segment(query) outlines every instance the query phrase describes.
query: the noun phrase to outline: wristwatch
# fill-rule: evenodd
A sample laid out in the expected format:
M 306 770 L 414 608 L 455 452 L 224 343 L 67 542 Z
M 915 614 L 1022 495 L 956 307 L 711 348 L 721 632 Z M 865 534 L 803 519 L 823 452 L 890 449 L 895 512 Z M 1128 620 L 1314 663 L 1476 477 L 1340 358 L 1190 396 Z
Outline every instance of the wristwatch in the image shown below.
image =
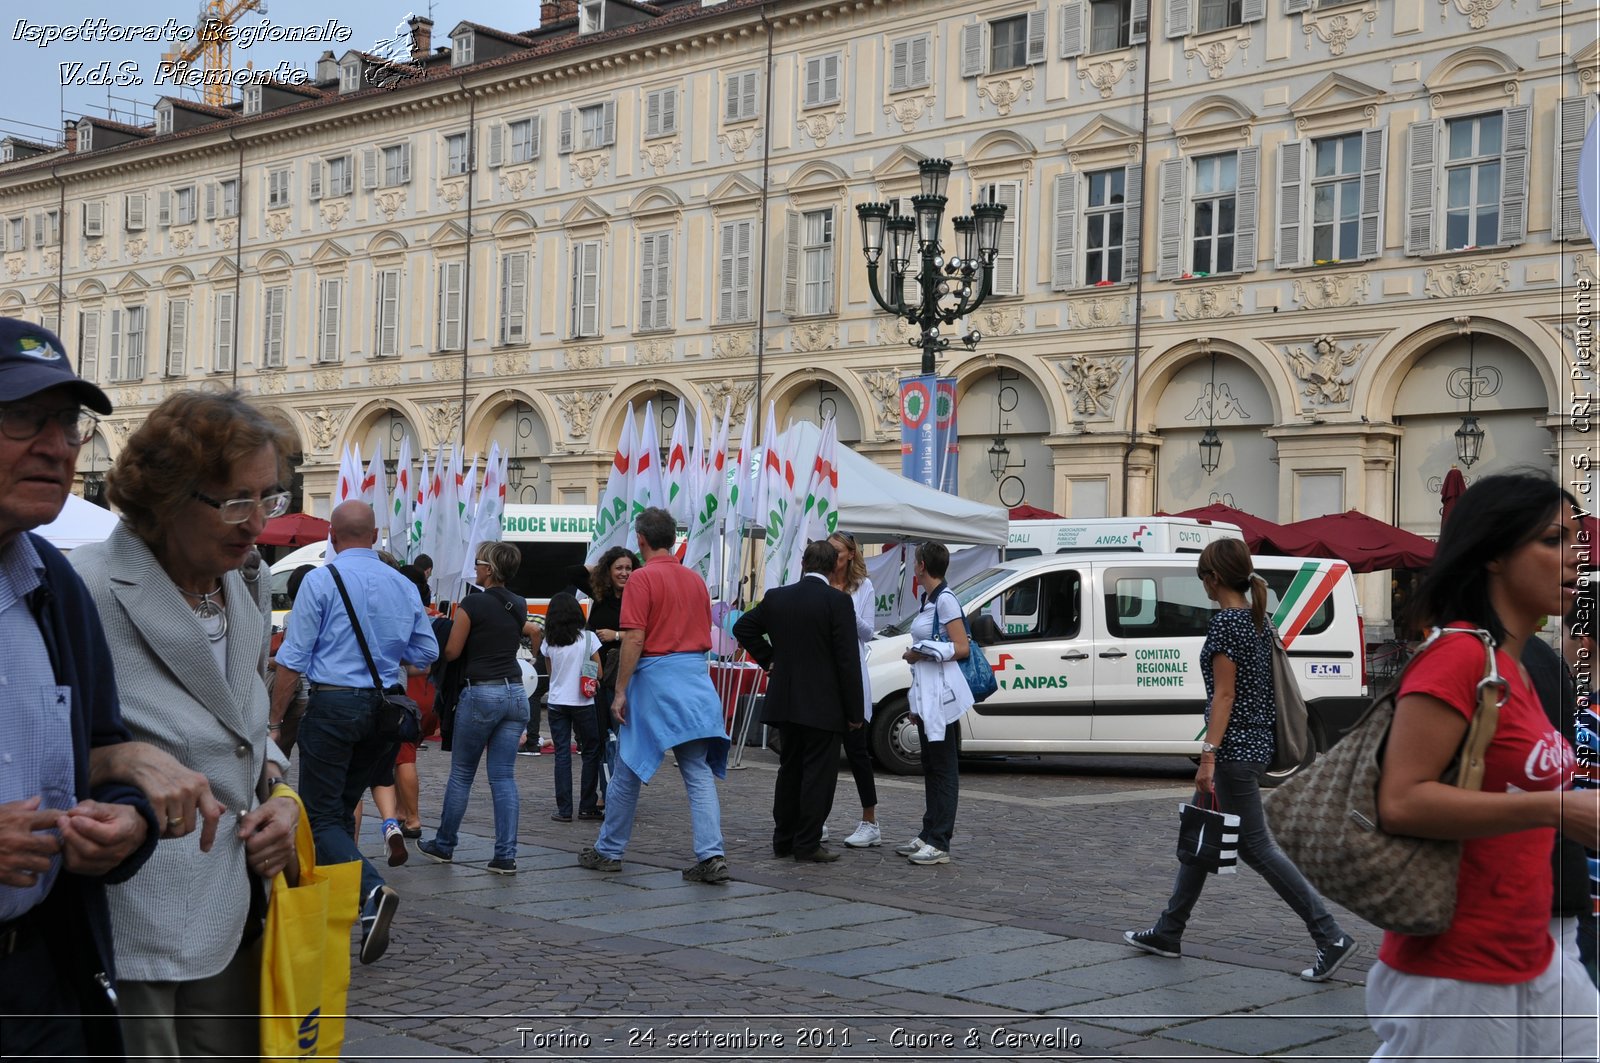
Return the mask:
M 1221 747 L 1213 744 L 1208 741 L 1202 740 L 1201 745 L 1201 750 L 1202 754 L 1216 754 Z

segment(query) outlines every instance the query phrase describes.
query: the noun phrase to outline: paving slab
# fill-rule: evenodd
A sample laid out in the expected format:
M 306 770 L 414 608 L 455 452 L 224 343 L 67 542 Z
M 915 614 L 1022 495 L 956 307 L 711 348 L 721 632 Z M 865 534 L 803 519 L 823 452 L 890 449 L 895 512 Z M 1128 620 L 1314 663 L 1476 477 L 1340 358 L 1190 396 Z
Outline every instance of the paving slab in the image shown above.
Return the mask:
M 594 834 L 527 814 L 519 828 L 519 875 L 500 878 L 483 872 L 492 849 L 492 803 L 480 777 L 467 815 L 456 865 L 433 865 L 414 853 L 405 867 L 381 870 L 404 896 L 390 953 L 379 965 L 352 969 L 350 1059 L 582 1059 L 645 1054 L 625 1042 L 646 1027 L 689 1035 L 709 1024 L 789 1034 L 831 1016 L 857 1035 L 820 1053 L 845 1058 L 949 1059 L 949 1051 L 888 1048 L 891 1023 L 913 1033 L 1068 1029 L 1080 1040 L 1074 1054 L 1120 1059 L 1233 1058 L 1260 1051 L 1288 1060 L 1337 1055 L 1366 1059 L 1375 1043 L 1361 1010 L 1360 961 L 1325 986 L 1302 982 L 1294 975 L 1310 958 L 1304 930 L 1264 883 L 1248 872 L 1212 886 L 1204 900 L 1228 918 L 1194 921 L 1180 962 L 1142 956 L 1120 942 L 1121 929 L 1145 924 L 1171 888 L 1174 827 L 1169 791 L 1186 779 L 1138 770 L 1102 771 L 1100 758 L 1058 758 L 963 765 L 962 809 L 953 864 L 916 870 L 883 849 L 851 851 L 829 866 L 798 865 L 768 856 L 772 758 L 758 749 L 746 754 L 760 766 L 719 783 L 732 883 L 719 887 L 683 883 L 689 822 L 680 786 L 651 787 L 622 874 L 595 874 L 575 865 Z M 921 780 L 880 778 L 880 814 L 897 838 L 921 818 Z M 530 810 L 547 801 L 551 758 L 518 758 L 517 777 Z M 533 1054 L 521 1050 L 517 1027 L 540 1015 L 548 1033 L 589 1041 Z M 420 757 L 425 817 L 436 809 L 449 757 Z M 725 1059 L 727 1049 L 681 1041 L 673 1058 Z M 1044 856 L 1062 836 L 1078 839 L 1069 862 Z M 1038 1058 L 984 1043 L 981 1058 Z M 775 1061 L 796 1058 L 792 1039 L 781 1053 L 745 1055 Z M 1347 919 L 1350 931 L 1375 942 L 1372 930 Z M 366 850 L 382 855 L 370 830 Z

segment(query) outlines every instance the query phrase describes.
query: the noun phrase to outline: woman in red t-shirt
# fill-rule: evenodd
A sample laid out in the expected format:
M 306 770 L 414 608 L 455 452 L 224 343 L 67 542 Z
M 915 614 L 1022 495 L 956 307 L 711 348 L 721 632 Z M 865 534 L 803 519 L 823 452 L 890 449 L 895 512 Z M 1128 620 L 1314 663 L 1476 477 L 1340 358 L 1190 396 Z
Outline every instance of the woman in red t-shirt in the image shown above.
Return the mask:
M 1576 500 L 1551 480 L 1538 475 L 1499 475 L 1481 478 L 1461 496 L 1442 531 L 1434 560 L 1413 599 L 1416 626 L 1484 628 L 1495 638 L 1498 670 L 1509 686 L 1479 792 L 1439 782 L 1464 740 L 1485 663 L 1482 642 L 1469 634 L 1445 634 L 1432 641 L 1404 673 L 1379 788 L 1379 813 L 1384 829 L 1400 835 L 1464 840 L 1455 918 L 1445 933 L 1425 937 L 1387 933 L 1366 985 L 1368 1015 L 1382 1042 L 1376 1057 L 1596 1059 L 1596 992 L 1581 967 L 1564 959 L 1550 937 L 1551 856 L 1555 828 L 1592 844 L 1600 821 L 1600 795 L 1566 794 L 1574 764 L 1572 750 L 1544 714 L 1518 658 L 1544 616 L 1563 615 L 1574 601 L 1578 577 Z

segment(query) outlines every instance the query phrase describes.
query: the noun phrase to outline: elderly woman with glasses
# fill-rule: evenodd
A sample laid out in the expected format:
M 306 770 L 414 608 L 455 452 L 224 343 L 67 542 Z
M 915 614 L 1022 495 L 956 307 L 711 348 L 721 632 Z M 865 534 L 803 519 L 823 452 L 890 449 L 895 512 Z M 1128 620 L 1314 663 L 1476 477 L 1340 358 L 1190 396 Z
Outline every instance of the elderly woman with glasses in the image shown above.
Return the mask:
M 293 873 L 293 839 L 299 806 L 281 782 L 286 762 L 269 735 L 267 693 L 263 678 L 270 632 L 266 580 L 253 546 L 267 519 L 287 510 L 287 456 L 294 448 L 291 436 L 239 394 L 187 391 L 169 397 L 132 433 L 108 476 L 108 497 L 124 518 L 105 542 L 79 548 L 70 556 L 96 601 L 115 666 L 124 720 L 136 740 L 153 745 L 206 779 L 225 813 L 212 808 L 202 823 L 193 803 L 152 801 L 167 823 L 166 834 L 140 875 L 109 890 L 124 1028 L 129 1056 L 169 1058 L 258 1054 L 260 939 L 267 886 L 279 872 Z

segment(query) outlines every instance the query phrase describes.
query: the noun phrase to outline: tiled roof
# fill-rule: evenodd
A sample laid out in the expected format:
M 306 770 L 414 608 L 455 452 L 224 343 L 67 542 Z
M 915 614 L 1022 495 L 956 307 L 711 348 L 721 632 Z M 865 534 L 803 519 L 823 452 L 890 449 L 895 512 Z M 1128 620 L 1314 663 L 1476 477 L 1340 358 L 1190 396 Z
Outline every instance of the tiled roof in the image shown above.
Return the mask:
M 245 117 L 228 110 L 226 121 L 235 124 L 272 120 L 361 100 L 371 100 L 380 94 L 404 91 L 412 87 L 461 77 L 465 73 L 474 73 L 602 49 L 622 40 L 652 34 L 701 19 L 709 20 L 762 7 L 767 0 L 731 0 L 709 8 L 692 5 L 668 8 L 624 0 L 614 0 L 648 13 L 661 12 L 651 20 L 579 36 L 576 32 L 576 18 L 550 24 L 551 35 L 541 40 L 529 35 L 492 31 L 501 38 L 529 45 L 521 50 L 458 68 L 450 68 L 445 48 L 421 60 L 422 73 L 402 79 L 390 86 L 375 86 L 341 94 L 311 85 L 274 82 L 273 86 L 310 97 L 303 102 Z M 212 131 L 215 125 L 202 125 L 154 137 L 152 127 L 140 127 L 85 115 L 81 120 L 161 143 L 173 143 Z M 120 144 L 94 149 L 84 155 L 95 156 L 127 149 L 133 144 Z M 352 49 L 382 66 L 392 61 Z M 9 173 L 27 172 L 31 165 L 26 162 Z M 408 60 L 392 60 L 396 66 L 408 66 Z

